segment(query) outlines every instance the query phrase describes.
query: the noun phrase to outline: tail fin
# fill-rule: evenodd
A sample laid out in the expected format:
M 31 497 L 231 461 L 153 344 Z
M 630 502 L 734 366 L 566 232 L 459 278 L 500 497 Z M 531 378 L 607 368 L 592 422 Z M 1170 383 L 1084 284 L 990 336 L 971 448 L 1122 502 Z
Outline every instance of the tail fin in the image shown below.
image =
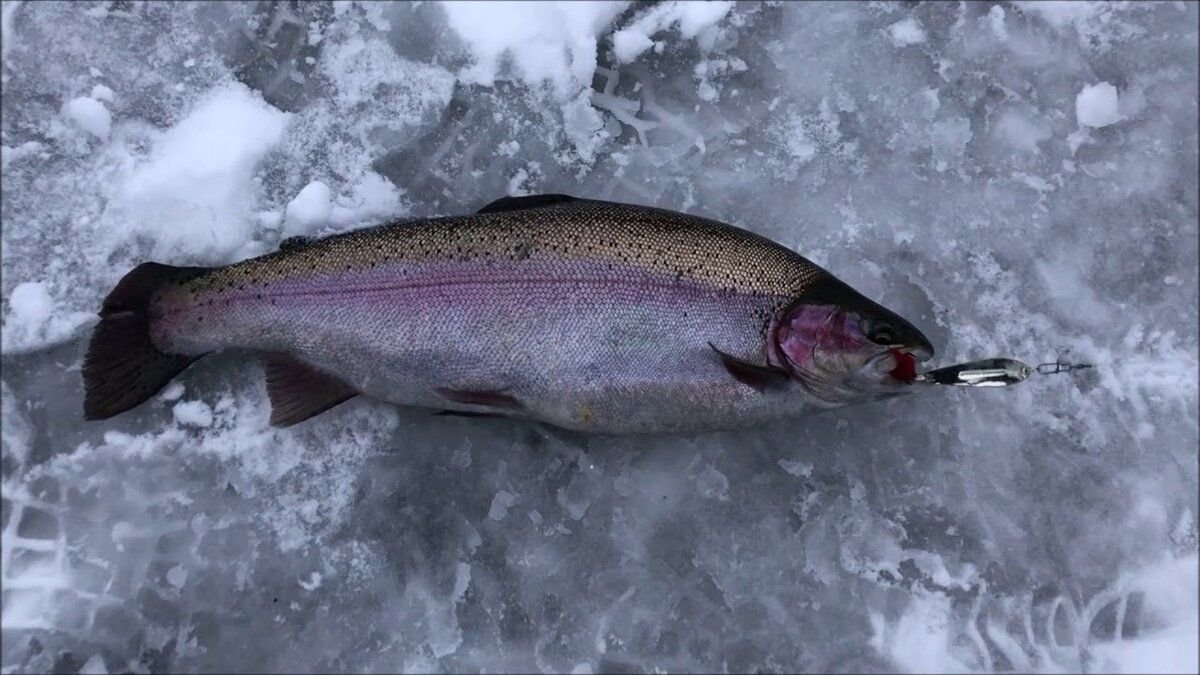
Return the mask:
M 154 263 L 143 263 L 127 273 L 105 299 L 100 314 L 101 320 L 93 331 L 82 369 L 85 388 L 84 417 L 89 420 L 106 419 L 136 406 L 157 393 L 173 378 L 199 357 L 164 353 L 155 348 L 150 338 L 148 306 L 156 291 L 166 283 L 183 281 L 205 272 L 211 268 L 193 267 L 176 267 Z

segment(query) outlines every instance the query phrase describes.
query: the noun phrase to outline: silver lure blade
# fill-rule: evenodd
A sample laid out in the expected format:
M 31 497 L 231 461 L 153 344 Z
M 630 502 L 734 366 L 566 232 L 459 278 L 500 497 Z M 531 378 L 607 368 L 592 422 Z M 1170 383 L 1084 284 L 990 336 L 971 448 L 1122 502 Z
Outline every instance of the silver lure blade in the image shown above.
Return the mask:
M 1018 360 L 1005 358 L 994 358 L 974 361 L 941 368 L 917 375 L 916 381 L 957 386 L 978 387 L 996 387 L 1012 385 L 1023 381 L 1033 372 L 1029 366 Z

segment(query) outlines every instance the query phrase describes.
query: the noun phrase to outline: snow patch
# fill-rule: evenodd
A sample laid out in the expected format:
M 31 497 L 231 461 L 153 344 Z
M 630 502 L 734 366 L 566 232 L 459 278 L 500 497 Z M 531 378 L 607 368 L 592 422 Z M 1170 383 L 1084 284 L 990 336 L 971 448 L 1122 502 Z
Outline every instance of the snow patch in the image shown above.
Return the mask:
M 6 353 L 34 349 L 68 339 L 79 327 L 93 320 L 93 315 L 86 312 L 60 311 L 47 283 L 39 281 L 31 281 L 18 284 L 8 297 L 8 310 L 4 319 L 0 350 Z
M 596 57 L 598 36 L 629 3 L 625 2 L 574 2 L 570 3 L 524 2 L 505 3 L 465 1 L 441 4 L 450 26 L 465 42 L 476 62 L 459 75 L 464 81 L 491 86 L 500 75 L 505 58 L 510 59 L 516 76 L 535 87 L 548 82 L 560 100 L 568 100 L 590 85 L 597 63 Z
M 35 141 L 27 141 L 15 147 L 10 147 L 6 145 L 0 145 L 0 171 L 6 171 L 11 163 L 29 156 L 37 154 L 43 150 L 43 145 Z
M 1107 3 L 1102 0 L 1014 0 L 1013 4 L 1026 14 L 1032 14 L 1038 16 L 1056 29 L 1062 29 L 1069 26 L 1076 25 L 1093 17 L 1102 12 L 1107 11 Z
M 1000 114 L 993 127 L 993 133 L 1010 146 L 1023 152 L 1030 153 L 1036 153 L 1040 151 L 1039 144 L 1053 138 L 1053 130 L 1050 124 L 1038 116 L 1034 112 L 1014 109 L 1007 109 Z
M 677 26 L 681 37 L 686 41 L 701 37 L 702 49 L 711 49 L 714 36 L 710 31 L 725 18 L 733 7 L 733 2 L 685 2 L 674 0 L 656 5 L 644 11 L 627 25 L 613 34 L 613 47 L 614 55 L 620 63 L 630 63 L 655 44 L 651 38 L 654 34 Z
M 203 428 L 211 426 L 213 422 L 213 415 L 212 410 L 205 402 L 192 400 L 178 403 L 173 408 L 173 414 L 176 421 L 182 425 Z
M 13 18 L 18 8 L 21 4 L 21 0 L 7 0 L 0 5 L 0 58 L 6 58 L 9 50 L 15 42 L 15 35 L 13 31 Z M 8 65 L 6 60 L 4 65 Z
M 372 171 L 368 171 L 356 182 L 348 195 L 339 196 L 334 202 L 329 218 L 332 225 L 339 230 L 361 224 L 375 224 L 381 220 L 388 220 L 406 214 L 406 209 L 402 200 L 403 191 L 386 178 Z
M 26 463 L 33 439 L 34 430 L 23 409 L 23 405 L 17 400 L 7 383 L 0 381 L 0 415 L 4 423 L 0 426 L 0 449 L 5 457 L 13 459 L 19 466 Z
M 889 26 L 888 32 L 894 45 L 900 47 L 923 43 L 926 41 L 926 34 L 924 29 L 920 22 L 913 18 L 906 18 Z
M 618 61 L 622 63 L 629 63 L 635 60 L 641 54 L 652 47 L 654 43 L 645 33 L 629 29 L 623 29 L 613 34 L 613 52 Z

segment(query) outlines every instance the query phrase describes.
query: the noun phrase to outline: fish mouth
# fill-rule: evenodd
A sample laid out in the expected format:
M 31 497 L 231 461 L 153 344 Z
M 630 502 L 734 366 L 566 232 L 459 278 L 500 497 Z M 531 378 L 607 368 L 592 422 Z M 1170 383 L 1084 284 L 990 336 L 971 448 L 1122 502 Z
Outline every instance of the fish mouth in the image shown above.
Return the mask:
M 877 354 L 869 359 L 864 366 L 864 370 L 882 378 L 886 382 L 909 384 L 914 381 L 916 376 L 916 364 L 928 361 L 932 358 L 933 354 L 932 350 L 924 346 L 916 345 L 890 348 Z

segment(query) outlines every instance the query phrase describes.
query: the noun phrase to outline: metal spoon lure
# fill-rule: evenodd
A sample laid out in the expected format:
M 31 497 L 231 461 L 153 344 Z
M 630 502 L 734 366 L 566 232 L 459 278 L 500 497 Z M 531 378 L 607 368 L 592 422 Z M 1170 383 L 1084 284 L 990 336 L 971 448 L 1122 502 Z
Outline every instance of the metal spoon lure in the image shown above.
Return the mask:
M 1007 386 L 1021 382 L 1028 378 L 1032 373 L 1049 374 L 1064 372 L 1093 367 L 1089 364 L 1072 364 L 1058 361 L 1033 368 L 1018 360 L 1006 358 L 995 358 L 972 361 L 918 374 L 914 381 L 956 386 L 973 387 L 996 387 Z
M 1003 358 L 996 358 L 973 361 L 945 367 L 916 375 L 916 381 L 958 386 L 977 387 L 993 387 L 1006 386 L 1018 383 L 1026 379 L 1032 371 L 1029 366 L 1018 360 Z

